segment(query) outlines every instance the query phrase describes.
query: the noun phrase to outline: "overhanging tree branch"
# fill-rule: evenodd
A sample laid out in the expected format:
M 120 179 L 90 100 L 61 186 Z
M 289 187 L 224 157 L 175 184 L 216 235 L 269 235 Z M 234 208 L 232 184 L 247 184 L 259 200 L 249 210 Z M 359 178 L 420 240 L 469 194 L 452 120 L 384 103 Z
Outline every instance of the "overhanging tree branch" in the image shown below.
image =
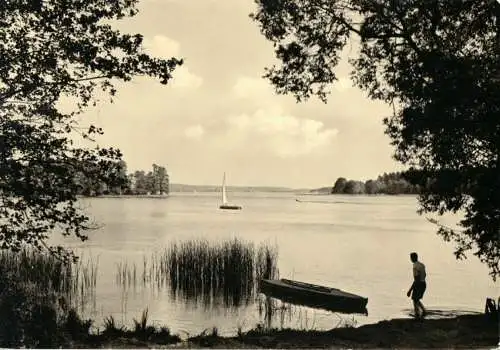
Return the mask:
M 28 94 L 41 87 L 32 83 L 31 85 L 26 86 L 16 89 L 12 89 L 0 95 L 0 103 L 5 103 L 7 99 L 11 98 L 20 93 L 25 92 L 23 93 Z M 105 75 L 101 75 L 95 76 L 76 79 L 68 79 L 63 81 L 55 82 L 46 82 L 45 85 L 53 87 L 54 86 L 63 86 L 70 83 L 76 83 L 94 80 L 97 80 L 105 78 L 110 78 L 109 74 Z

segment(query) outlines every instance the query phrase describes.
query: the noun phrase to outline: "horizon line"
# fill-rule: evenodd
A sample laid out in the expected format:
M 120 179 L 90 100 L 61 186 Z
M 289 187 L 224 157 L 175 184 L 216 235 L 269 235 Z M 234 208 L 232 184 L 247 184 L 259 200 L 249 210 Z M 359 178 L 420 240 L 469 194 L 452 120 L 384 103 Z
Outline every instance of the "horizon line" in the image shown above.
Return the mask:
M 292 187 L 280 185 L 226 185 L 226 187 L 239 187 L 254 188 L 258 187 L 263 188 L 277 188 L 294 190 L 301 189 L 310 189 L 323 188 L 321 187 Z M 223 185 L 219 184 L 196 184 L 180 183 L 172 182 L 169 186 L 175 185 L 188 186 L 209 187 L 220 187 Z M 322 186 L 325 187 L 332 187 L 330 186 Z

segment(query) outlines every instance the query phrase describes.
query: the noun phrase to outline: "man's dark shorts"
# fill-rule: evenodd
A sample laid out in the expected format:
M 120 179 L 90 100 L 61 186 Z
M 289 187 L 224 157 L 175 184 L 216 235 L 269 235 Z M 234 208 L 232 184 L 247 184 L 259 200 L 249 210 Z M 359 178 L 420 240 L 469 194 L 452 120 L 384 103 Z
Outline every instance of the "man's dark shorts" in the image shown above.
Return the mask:
M 413 289 L 412 296 L 412 300 L 418 301 L 418 300 L 422 299 L 423 296 L 426 289 L 426 282 L 415 282 Z

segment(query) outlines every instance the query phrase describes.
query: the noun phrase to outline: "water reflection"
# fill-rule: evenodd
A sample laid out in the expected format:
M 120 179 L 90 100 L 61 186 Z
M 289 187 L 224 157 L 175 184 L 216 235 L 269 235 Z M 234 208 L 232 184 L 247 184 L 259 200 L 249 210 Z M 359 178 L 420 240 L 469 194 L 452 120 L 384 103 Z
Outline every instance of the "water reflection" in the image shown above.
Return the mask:
M 290 303 L 271 297 L 261 294 L 257 300 L 258 313 L 262 320 L 258 328 L 271 329 L 282 329 L 286 328 L 293 323 L 295 327 L 304 330 L 315 330 L 317 325 L 316 320 L 316 311 L 306 306 L 297 304 Z M 357 321 L 353 315 L 348 316 L 332 312 L 328 312 L 328 318 L 332 319 L 331 328 L 346 327 L 353 327 L 357 325 Z
M 197 286 L 193 283 L 185 283 L 187 284 L 170 285 L 169 291 L 171 300 L 195 307 L 201 307 L 208 311 L 209 310 L 223 307 L 227 309 L 240 308 L 238 307 L 247 306 L 254 301 L 254 292 L 252 286 L 247 284 L 242 286 L 238 284 L 225 286 L 216 285 L 205 288 Z

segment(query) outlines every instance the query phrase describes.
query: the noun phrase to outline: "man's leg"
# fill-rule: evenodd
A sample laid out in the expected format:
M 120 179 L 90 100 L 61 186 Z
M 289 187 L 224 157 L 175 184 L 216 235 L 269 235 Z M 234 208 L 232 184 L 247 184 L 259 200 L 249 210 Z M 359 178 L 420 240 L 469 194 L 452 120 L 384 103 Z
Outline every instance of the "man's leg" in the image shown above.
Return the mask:
M 421 309 L 422 311 L 421 316 L 424 317 L 427 313 L 427 312 L 422 302 L 420 301 L 422 300 L 418 300 L 418 305 Z
M 422 291 L 420 297 L 418 301 L 420 306 L 422 310 L 422 317 L 424 317 L 425 316 L 427 312 L 421 300 L 426 290 L 426 285 L 425 281 L 422 285 Z
M 413 299 L 414 311 L 414 316 L 417 320 L 419 317 L 419 304 L 418 306 L 419 301 L 415 299 Z

